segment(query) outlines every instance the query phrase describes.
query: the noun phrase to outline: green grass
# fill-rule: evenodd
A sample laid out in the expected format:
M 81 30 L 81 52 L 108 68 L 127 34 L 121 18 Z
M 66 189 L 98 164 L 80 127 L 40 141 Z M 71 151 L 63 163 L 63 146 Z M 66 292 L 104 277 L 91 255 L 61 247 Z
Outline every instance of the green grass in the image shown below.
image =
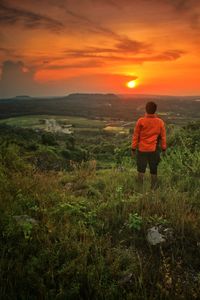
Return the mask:
M 2 124 L 5 124 L 15 126 L 28 127 L 32 127 L 38 125 L 39 123 L 40 116 L 25 116 L 21 117 L 16 117 L 0 120 L 1 125 Z
M 71 173 L 47 174 L 32 174 L 31 170 L 27 173 L 25 168 L 21 174 L 13 173 L 9 180 L 14 183 L 8 194 L 3 188 L 4 198 L 4 211 L 2 227 L 3 237 L 3 251 L 1 255 L 1 280 L 3 284 L 0 292 L 3 296 L 15 293 L 16 297 L 32 297 L 36 299 L 41 296 L 52 299 L 58 297 L 69 299 L 76 299 L 80 297 L 86 299 L 115 299 L 124 297 L 128 299 L 178 299 L 180 293 L 185 296 L 189 295 L 191 299 L 197 299 L 198 294 L 198 248 L 196 244 L 200 235 L 199 229 L 200 211 L 193 208 L 192 202 L 194 191 L 182 192 L 167 174 L 165 178 L 163 166 L 160 169 L 162 180 L 160 188 L 152 193 L 149 188 L 149 179 L 147 175 L 143 192 L 139 190 L 135 181 L 136 169 L 128 168 L 122 172 L 117 169 L 96 171 L 95 162 L 91 162 L 86 164 L 76 165 Z M 166 223 L 168 227 L 173 228 L 175 240 L 169 248 L 150 248 L 146 241 L 147 228 L 159 223 Z M 28 222 L 22 225 L 15 223 L 11 216 L 25 214 L 37 220 L 40 225 L 33 226 Z M 131 274 L 131 283 L 123 283 L 125 277 Z M 197 281 L 193 281 L 189 274 L 191 268 Z M 130 221 L 130 214 L 136 216 Z M 130 227 L 128 222 L 140 222 L 134 223 Z M 150 287 L 147 282 L 153 282 Z M 22 173 L 26 172 L 26 178 Z
M 39 121 L 45 119 L 54 119 L 58 121 L 66 121 L 66 123 L 71 124 L 76 127 L 81 128 L 103 128 L 104 126 L 104 122 L 102 121 L 96 120 L 92 120 L 85 118 L 77 117 L 65 116 L 67 117 L 59 116 L 39 115 L 33 115 L 35 116 L 30 116 L 16 117 L 0 120 L 0 123 L 14 126 L 29 127 L 33 127 L 37 126 L 37 127 L 41 126 Z

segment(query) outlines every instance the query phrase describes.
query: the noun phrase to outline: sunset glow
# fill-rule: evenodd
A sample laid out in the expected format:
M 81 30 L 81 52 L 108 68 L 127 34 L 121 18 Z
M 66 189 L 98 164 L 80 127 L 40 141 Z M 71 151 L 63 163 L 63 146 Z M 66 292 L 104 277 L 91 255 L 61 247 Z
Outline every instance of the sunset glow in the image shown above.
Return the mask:
M 131 89 L 136 87 L 136 83 L 133 79 L 132 81 L 127 82 L 127 87 Z
M 38 1 L 26 0 L 2 0 L 0 6 L 1 23 L 0 32 L 0 72 L 1 76 L 0 85 L 0 97 L 22 94 L 39 95 L 61 95 L 73 92 L 131 93 L 128 88 L 133 89 L 136 81 L 137 93 L 181 95 L 195 95 L 200 94 L 200 59 L 199 55 L 200 47 L 199 31 L 200 7 L 199 1 L 145 0 L 108 1 L 88 0 L 60 0 L 56 1 L 48 0 Z M 126 85 L 126 81 L 135 83 Z M 135 74 L 135 76 L 129 76 L 125 74 Z

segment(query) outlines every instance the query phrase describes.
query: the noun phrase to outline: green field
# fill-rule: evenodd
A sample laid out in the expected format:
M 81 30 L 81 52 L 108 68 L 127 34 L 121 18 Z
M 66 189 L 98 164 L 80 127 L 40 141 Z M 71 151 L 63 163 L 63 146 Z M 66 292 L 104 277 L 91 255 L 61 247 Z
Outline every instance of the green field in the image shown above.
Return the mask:
M 80 133 L 88 133 L 93 134 L 97 133 L 102 130 L 116 134 L 128 134 L 129 128 L 123 128 L 120 121 L 113 121 L 114 126 L 106 126 L 110 124 L 110 119 L 104 120 L 98 120 L 79 117 L 65 116 L 67 117 L 60 116 L 54 115 L 56 116 L 42 115 L 34 115 L 32 116 L 26 116 L 16 117 L 0 120 L 0 124 L 4 124 L 17 127 L 37 129 L 41 129 L 45 130 L 46 126 L 45 124 L 45 120 L 50 120 L 54 119 L 58 125 L 72 125 L 72 130 L 75 134 Z
M 31 127 L 44 127 L 40 124 L 40 120 L 50 119 L 54 119 L 58 122 L 62 122 L 63 121 L 67 123 L 65 124 L 71 124 L 75 127 L 81 127 L 88 128 L 95 127 L 102 128 L 105 126 L 103 121 L 95 120 L 90 120 L 86 118 L 78 117 L 73 117 L 69 116 L 65 117 L 61 116 L 38 115 L 35 115 L 31 116 L 26 116 L 16 117 L 0 120 L 0 123 L 14 126 L 18 126 L 30 128 Z

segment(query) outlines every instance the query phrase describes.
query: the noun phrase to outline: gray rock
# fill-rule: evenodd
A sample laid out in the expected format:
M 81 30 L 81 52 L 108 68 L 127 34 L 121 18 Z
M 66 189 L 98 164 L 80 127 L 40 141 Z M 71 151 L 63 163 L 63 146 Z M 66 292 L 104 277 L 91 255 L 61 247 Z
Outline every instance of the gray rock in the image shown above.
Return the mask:
M 149 229 L 148 230 L 147 237 L 147 241 L 150 243 L 148 244 L 155 245 L 160 244 L 166 242 L 166 239 L 164 235 L 159 232 L 159 228 L 156 226 L 153 227 Z

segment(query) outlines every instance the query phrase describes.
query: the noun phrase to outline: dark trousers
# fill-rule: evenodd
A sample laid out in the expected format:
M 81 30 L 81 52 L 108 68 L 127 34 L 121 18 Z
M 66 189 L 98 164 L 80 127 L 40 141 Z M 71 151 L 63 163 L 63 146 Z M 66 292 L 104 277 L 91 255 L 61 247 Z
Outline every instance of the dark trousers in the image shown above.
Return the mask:
M 147 165 L 149 165 L 151 175 L 157 175 L 157 168 L 160 161 L 160 152 L 157 150 L 153 152 L 142 152 L 138 150 L 137 153 L 137 171 L 141 173 L 145 173 Z

